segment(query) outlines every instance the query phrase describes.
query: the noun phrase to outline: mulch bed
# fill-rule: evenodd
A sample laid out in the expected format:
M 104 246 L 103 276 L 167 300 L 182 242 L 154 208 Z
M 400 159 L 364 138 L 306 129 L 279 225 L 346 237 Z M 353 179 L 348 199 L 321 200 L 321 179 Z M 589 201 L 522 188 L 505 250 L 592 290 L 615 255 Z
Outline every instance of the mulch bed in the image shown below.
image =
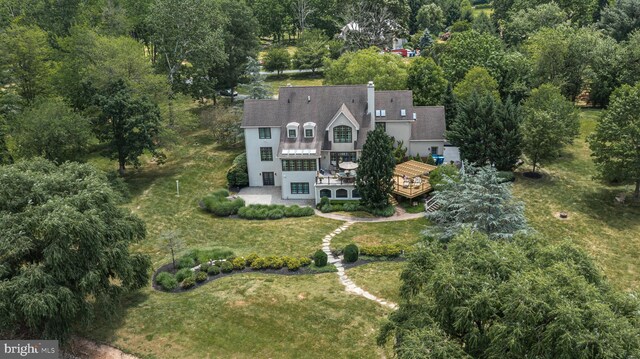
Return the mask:
M 538 172 L 524 172 L 523 175 L 524 177 L 532 179 L 541 179 L 543 176 L 543 174 Z
M 194 286 L 185 290 L 179 286 L 175 289 L 171 291 L 164 291 L 155 281 L 155 276 L 162 272 L 168 272 L 174 274 L 178 271 L 176 270 L 172 270 L 172 263 L 168 263 L 155 271 L 152 277 L 152 286 L 155 290 L 167 293 L 178 293 L 190 291 L 195 289 L 212 281 L 237 274 L 248 273 L 272 274 L 289 276 L 300 275 L 313 275 L 317 274 L 334 273 L 332 272 L 320 272 L 312 271 L 307 267 L 302 267 L 296 271 L 290 271 L 285 267 L 279 270 L 271 269 L 265 269 L 255 270 L 248 267 L 242 270 L 234 270 L 229 273 L 220 273 L 214 276 L 208 276 L 206 280 L 200 283 L 196 282 Z M 342 264 L 345 269 L 348 269 L 371 263 L 390 261 L 397 262 L 404 261 L 405 257 L 397 257 L 383 260 L 361 259 L 352 263 L 347 263 L 343 262 Z

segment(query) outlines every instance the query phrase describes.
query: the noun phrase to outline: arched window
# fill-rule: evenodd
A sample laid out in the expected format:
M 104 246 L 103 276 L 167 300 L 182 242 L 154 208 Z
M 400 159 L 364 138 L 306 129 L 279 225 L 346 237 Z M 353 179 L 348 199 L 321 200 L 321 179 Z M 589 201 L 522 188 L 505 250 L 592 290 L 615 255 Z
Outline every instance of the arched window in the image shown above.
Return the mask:
M 357 189 L 353 189 L 355 190 L 352 190 L 352 198 L 360 198 L 360 197 L 359 193 Z
M 327 189 L 323 189 L 321 190 L 320 191 L 320 195 L 321 199 L 323 197 L 331 198 L 332 196 L 331 190 Z
M 345 189 L 338 189 L 336 192 L 336 198 L 348 198 L 348 191 Z
M 348 143 L 353 142 L 352 137 L 352 128 L 348 126 L 342 125 L 334 128 L 334 142 L 337 143 Z

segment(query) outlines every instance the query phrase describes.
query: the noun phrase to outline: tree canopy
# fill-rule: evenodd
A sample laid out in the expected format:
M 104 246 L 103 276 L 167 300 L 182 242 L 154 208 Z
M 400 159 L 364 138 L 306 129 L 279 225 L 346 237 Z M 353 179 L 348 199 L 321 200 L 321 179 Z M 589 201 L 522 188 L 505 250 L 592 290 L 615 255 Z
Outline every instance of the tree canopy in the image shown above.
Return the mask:
M 569 242 L 519 235 L 510 241 L 492 240 L 483 233 L 464 231 L 446 244 L 424 241 L 410 257 L 402 275 L 400 308 L 389 316 L 389 322 L 383 326 L 378 341 L 382 346 L 392 335 L 395 340 L 395 351 L 399 358 L 450 358 L 601 357 L 634 357 L 640 355 L 639 302 L 635 296 L 619 292 L 610 285 L 587 254 Z
M 412 62 L 408 70 L 407 87 L 413 91 L 413 95 L 414 105 L 421 106 L 428 106 L 441 105 L 448 83 L 444 75 L 444 71 L 435 62 L 432 58 L 418 57 Z
M 372 47 L 367 49 L 354 52 L 348 52 L 343 55 L 337 60 L 328 60 L 325 65 L 324 71 L 325 79 L 325 84 L 329 85 L 352 84 L 366 84 L 370 81 L 374 81 L 377 90 L 398 90 L 406 88 L 407 74 L 407 66 L 399 56 L 387 53 L 381 54 L 378 48 Z
M 596 166 L 601 177 L 610 181 L 630 182 L 635 184 L 634 199 L 640 202 L 640 114 L 638 110 L 640 103 L 640 82 L 633 86 L 625 85 L 614 92 L 608 109 L 599 121 L 593 134 L 589 139 L 589 143 Z
M 145 286 L 149 279 L 150 260 L 147 256 L 128 252 L 130 245 L 145 238 L 145 226 L 141 220 L 118 205 L 118 197 L 109 184 L 104 174 L 89 165 L 70 162 L 58 166 L 45 160 L 39 159 L 0 167 L 0 233 L 0 252 L 2 256 L 0 267 L 0 314 L 3 319 L 0 323 L 0 332 L 39 338 L 64 339 L 75 324 L 90 323 L 95 311 L 111 311 L 121 295 Z
M 500 101 L 500 95 L 498 91 L 498 83 L 485 68 L 479 67 L 472 67 L 467 73 L 461 82 L 456 85 L 453 90 L 456 97 L 459 101 L 467 101 L 475 91 L 479 96 L 491 95 L 498 101 Z

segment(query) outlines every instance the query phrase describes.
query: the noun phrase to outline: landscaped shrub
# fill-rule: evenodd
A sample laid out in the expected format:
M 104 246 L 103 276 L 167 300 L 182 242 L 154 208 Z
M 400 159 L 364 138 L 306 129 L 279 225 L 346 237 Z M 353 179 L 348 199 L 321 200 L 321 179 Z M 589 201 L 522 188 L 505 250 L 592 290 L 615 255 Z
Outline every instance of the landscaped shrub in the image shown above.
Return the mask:
M 358 202 L 355 202 L 351 203 L 346 203 L 342 205 L 342 210 L 344 211 L 351 212 L 360 210 L 361 208 L 360 204 Z
M 288 207 L 281 205 L 259 205 L 255 204 L 238 209 L 238 215 L 240 218 L 253 220 L 276 219 L 287 217 L 299 217 L 310 216 L 314 214 L 313 208 L 307 207 L 300 207 L 296 205 Z
M 179 269 L 188 268 L 192 268 L 196 265 L 196 261 L 191 257 L 187 255 L 180 257 L 177 262 L 177 266 Z
M 220 263 L 220 269 L 222 273 L 229 273 L 233 271 L 233 265 L 229 261 L 225 261 Z
M 257 257 L 259 258 L 256 258 L 252 261 L 251 268 L 255 270 L 265 269 L 269 267 L 269 263 L 268 263 L 266 258 L 262 257 Z
M 269 211 L 267 215 L 268 219 L 273 219 L 271 220 L 284 218 L 285 214 L 283 210 L 277 209 L 275 210 Z
M 320 211 L 323 213 L 327 213 L 335 211 L 338 211 L 330 204 L 325 204 L 320 207 Z
M 254 260 L 260 257 L 255 253 L 252 253 L 245 258 L 246 264 L 247 266 L 251 266 Z
M 195 286 L 195 278 L 192 276 L 184 279 L 181 283 L 181 287 L 184 289 L 188 289 L 194 286 Z
M 311 216 L 315 213 L 312 207 L 301 207 L 297 205 L 291 205 L 293 206 L 286 207 L 285 210 L 285 217 L 300 217 Z
M 330 204 L 330 201 L 328 197 L 321 197 L 320 202 L 317 206 L 317 208 L 320 208 L 326 205 Z
M 280 269 L 284 266 L 284 262 L 282 258 L 280 257 L 275 256 L 271 256 L 266 258 L 268 265 L 269 268 L 274 269 Z
M 209 274 L 207 275 L 213 276 L 218 275 L 220 272 L 220 267 L 215 265 L 211 266 L 210 266 L 207 272 Z
M 299 260 L 295 258 L 287 257 L 284 259 L 285 265 L 290 271 L 297 271 L 301 266 L 301 264 Z
M 202 272 L 207 273 L 210 266 L 210 264 L 206 262 L 205 262 L 201 264 L 199 270 Z
M 396 257 L 401 255 L 408 247 L 403 245 L 397 244 L 391 245 L 384 245 L 368 246 L 364 246 L 360 247 L 360 254 L 363 255 L 375 257 Z
M 308 257 L 299 257 L 298 259 L 300 262 L 301 266 L 307 266 L 311 264 L 312 262 L 312 260 Z
M 231 200 L 225 197 L 229 195 L 228 191 L 221 189 L 223 190 L 217 190 L 212 193 L 208 196 L 203 199 L 202 201 L 207 211 L 217 216 L 224 217 L 237 213 L 240 208 L 244 207 L 244 199 L 238 198 Z
M 390 205 L 382 209 L 374 209 L 366 208 L 365 210 L 370 213 L 376 216 L 383 217 L 389 217 L 394 215 L 395 214 L 395 210 L 394 206 Z
M 350 244 L 345 247 L 344 252 L 344 258 L 345 262 L 350 263 L 352 263 L 358 260 L 359 253 L 358 248 L 355 244 Z
M 176 288 L 178 284 L 178 282 L 174 276 L 170 273 L 166 272 L 162 272 L 158 274 L 157 274 L 155 278 L 156 283 L 160 286 L 163 290 L 170 291 Z
M 319 250 L 315 252 L 313 257 L 315 265 L 318 267 L 322 267 L 326 265 L 328 260 L 328 255 L 321 250 Z
M 246 260 L 242 257 L 235 257 L 231 262 L 232 266 L 234 270 L 241 270 L 245 268 L 246 266 Z
M 515 181 L 515 176 L 513 172 L 509 171 L 497 171 L 496 174 L 498 178 L 501 183 L 510 182 L 511 182 Z
M 189 277 L 193 277 L 194 275 L 193 271 L 190 270 L 192 269 L 187 268 L 183 268 L 178 271 L 175 276 L 177 282 L 183 282 L 183 280 Z
M 227 179 L 229 187 L 244 187 L 249 185 L 249 181 L 247 163 L 246 153 L 242 153 L 236 157 L 233 161 L 232 165 L 229 169 L 227 173 Z
M 199 271 L 195 276 L 195 281 L 198 282 L 202 282 L 206 280 L 207 278 L 207 273 L 205 272 Z

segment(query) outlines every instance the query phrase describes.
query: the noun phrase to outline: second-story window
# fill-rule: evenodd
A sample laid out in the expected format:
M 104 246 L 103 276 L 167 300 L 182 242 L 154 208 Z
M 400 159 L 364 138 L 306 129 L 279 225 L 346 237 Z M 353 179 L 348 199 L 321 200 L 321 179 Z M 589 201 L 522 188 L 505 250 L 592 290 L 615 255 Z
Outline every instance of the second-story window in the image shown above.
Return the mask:
M 298 132 L 294 129 L 289 129 L 288 132 L 288 138 L 295 138 L 297 137 L 297 133 L 295 132 Z
M 261 147 L 260 149 L 260 153 L 261 161 L 273 161 L 273 155 L 272 148 L 270 147 Z
M 334 128 L 334 142 L 337 143 L 348 143 L 353 142 L 352 137 L 352 128 L 348 126 L 338 126 Z
M 305 129 L 305 137 L 308 138 L 312 138 L 313 136 L 313 129 Z
M 259 128 L 259 139 L 271 139 L 271 128 Z

